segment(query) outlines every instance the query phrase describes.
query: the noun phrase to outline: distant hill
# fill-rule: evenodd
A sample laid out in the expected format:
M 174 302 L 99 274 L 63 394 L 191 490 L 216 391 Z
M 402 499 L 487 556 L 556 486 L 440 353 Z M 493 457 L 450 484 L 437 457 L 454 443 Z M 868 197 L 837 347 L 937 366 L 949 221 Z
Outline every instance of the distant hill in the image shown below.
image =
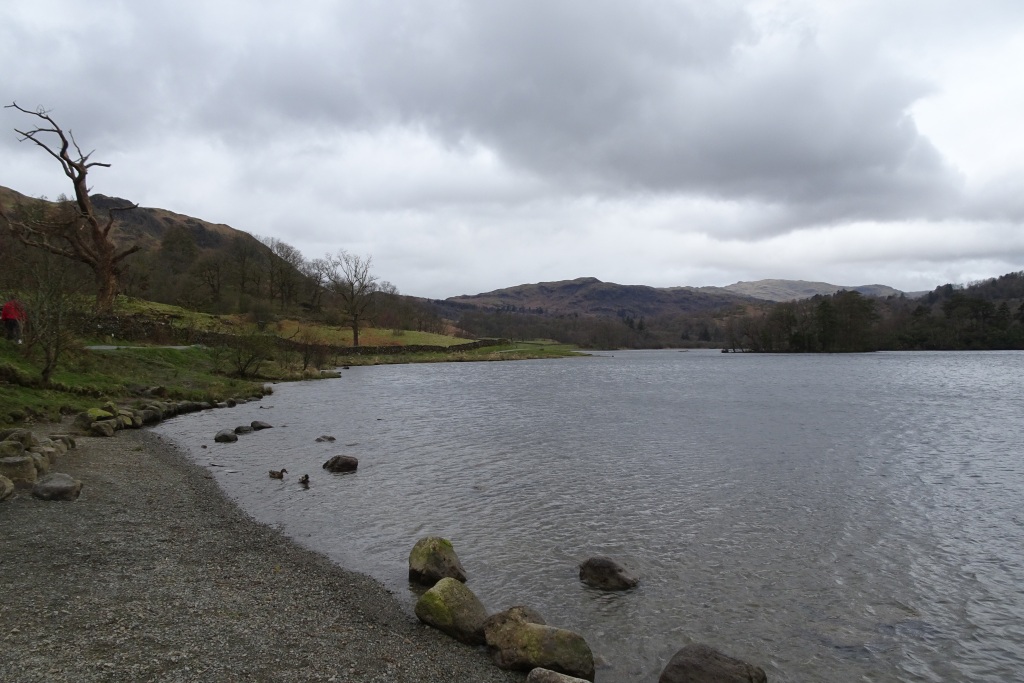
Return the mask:
M 641 285 L 622 285 L 603 282 L 591 276 L 572 280 L 526 284 L 480 294 L 452 297 L 446 300 L 447 304 L 552 315 L 577 314 L 600 316 L 629 316 L 634 318 L 715 310 L 739 304 L 751 304 L 751 297 L 728 291 L 716 291 L 687 287 L 659 288 Z
M 702 291 L 708 290 L 725 291 L 738 295 L 776 302 L 782 302 L 812 298 L 817 295 L 830 295 L 842 290 L 855 291 L 863 295 L 875 297 L 899 296 L 902 292 L 886 285 L 841 286 L 823 282 L 815 282 L 799 280 L 765 279 L 751 282 L 742 281 L 720 288 L 701 288 Z
M 113 231 L 114 241 L 121 246 L 139 244 L 144 252 L 158 250 L 162 240 L 167 231 L 173 228 L 181 228 L 187 231 L 201 251 L 214 251 L 226 247 L 235 237 L 259 245 L 260 250 L 267 249 L 250 234 L 223 224 L 216 224 L 157 208 L 138 207 L 132 210 L 118 213 Z M 132 206 L 133 201 L 94 193 L 91 197 L 100 215 L 105 215 L 110 208 L 124 208 Z M 0 186 L 0 202 L 7 206 L 17 203 L 26 204 L 45 201 L 23 195 L 14 190 Z

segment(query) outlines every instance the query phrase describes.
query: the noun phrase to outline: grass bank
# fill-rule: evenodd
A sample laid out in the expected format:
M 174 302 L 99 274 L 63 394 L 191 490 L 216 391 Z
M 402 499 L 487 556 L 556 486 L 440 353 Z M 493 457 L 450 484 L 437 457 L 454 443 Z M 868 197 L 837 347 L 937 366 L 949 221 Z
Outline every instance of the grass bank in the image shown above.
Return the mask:
M 259 394 L 266 382 L 289 381 L 332 376 L 312 367 L 304 369 L 301 357 L 295 353 L 278 352 L 263 360 L 247 379 L 238 377 L 239 358 L 237 349 L 194 346 L 179 348 L 133 344 L 127 347 L 94 350 L 78 347 L 65 352 L 49 386 L 43 387 L 38 382 L 39 352 L 30 345 L 20 347 L 0 339 L 0 426 L 57 421 L 64 415 L 78 413 L 108 399 L 120 403 L 129 402 L 158 386 L 159 395 L 177 400 L 220 401 L 230 397 Z M 438 351 L 373 355 L 333 355 L 326 364 L 331 369 L 343 365 L 373 365 L 402 363 L 498 361 L 564 357 L 578 354 L 572 347 L 552 342 L 534 341 L 499 345 L 461 351 Z
M 550 341 L 539 340 L 517 342 L 484 347 L 470 350 L 449 352 L 433 352 L 401 353 L 382 355 L 356 355 L 346 356 L 340 353 L 337 359 L 345 365 L 370 365 L 449 362 L 476 362 L 560 358 L 585 355 L 572 346 Z
M 179 400 L 223 400 L 229 397 L 259 394 L 265 382 L 261 379 L 241 379 L 224 373 L 222 354 L 219 350 L 196 347 L 173 349 L 153 347 L 97 351 L 78 349 L 68 351 L 52 378 L 50 386 L 43 387 L 38 384 L 38 372 L 34 349 L 0 341 L 0 426 L 39 421 L 58 421 L 62 415 L 75 413 L 97 405 L 100 399 L 118 402 L 140 396 L 146 390 L 158 386 L 160 395 Z M 295 379 L 300 378 L 283 373 L 278 379 Z

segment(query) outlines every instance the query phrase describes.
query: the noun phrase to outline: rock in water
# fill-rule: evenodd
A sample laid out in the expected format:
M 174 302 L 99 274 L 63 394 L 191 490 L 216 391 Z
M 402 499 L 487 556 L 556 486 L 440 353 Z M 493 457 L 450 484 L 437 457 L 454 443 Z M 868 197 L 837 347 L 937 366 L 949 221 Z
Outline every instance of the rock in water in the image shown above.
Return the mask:
M 230 429 L 223 429 L 216 434 L 214 440 L 219 443 L 229 443 L 238 441 L 238 436 Z
M 455 552 L 452 544 L 449 540 L 438 537 L 425 537 L 416 542 L 409 556 L 409 579 L 420 584 L 431 586 L 444 578 L 452 578 L 464 583 L 467 579 L 466 574 Z
M 59 473 L 54 473 L 41 478 L 33 488 L 32 495 L 43 500 L 62 500 L 73 501 L 79 497 L 83 483 L 67 474 Z
M 415 607 L 416 616 L 425 623 L 467 644 L 475 645 L 484 644 L 483 624 L 487 617 L 486 609 L 471 590 L 458 580 L 451 578 L 443 578 L 421 596 Z
M 323 464 L 322 468 L 331 472 L 340 473 L 355 472 L 358 467 L 358 459 L 352 456 L 338 455 L 331 458 Z
M 634 587 L 639 584 L 639 579 L 633 576 L 615 561 L 607 557 L 599 556 L 587 559 L 580 565 L 579 576 L 582 581 L 592 587 L 603 590 L 626 590 Z
M 676 652 L 658 679 L 659 683 L 767 683 L 767 676 L 763 669 L 726 655 L 706 645 L 694 644 L 685 647 Z
M 520 607 L 491 616 L 484 625 L 485 639 L 499 668 L 529 671 L 539 667 L 590 681 L 594 681 L 595 667 L 592 651 L 584 638 L 575 632 L 529 621 L 530 615 Z

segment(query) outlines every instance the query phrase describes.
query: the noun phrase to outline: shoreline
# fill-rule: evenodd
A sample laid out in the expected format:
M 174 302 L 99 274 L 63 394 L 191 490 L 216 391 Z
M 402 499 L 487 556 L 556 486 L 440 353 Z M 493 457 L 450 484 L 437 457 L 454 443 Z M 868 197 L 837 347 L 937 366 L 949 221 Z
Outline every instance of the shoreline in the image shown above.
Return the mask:
M 368 576 L 344 569 L 249 517 L 225 495 L 212 477 L 171 442 L 145 429 L 119 431 L 115 437 L 78 437 L 78 447 L 61 456 L 52 469 L 83 480 L 82 496 L 75 502 L 42 502 L 23 490 L 0 505 L 0 572 L 7 587 L 0 606 L 0 670 L 22 681 L 277 681 L 506 683 L 525 680 L 523 674 L 498 670 L 483 649 L 462 644 L 417 621 L 382 584 Z

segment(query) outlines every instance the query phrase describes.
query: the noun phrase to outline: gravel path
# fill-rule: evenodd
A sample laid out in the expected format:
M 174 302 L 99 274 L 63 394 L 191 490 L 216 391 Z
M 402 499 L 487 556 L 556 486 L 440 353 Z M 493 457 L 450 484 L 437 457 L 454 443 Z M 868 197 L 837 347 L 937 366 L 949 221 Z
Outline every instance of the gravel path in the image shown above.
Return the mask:
M 23 492 L 0 504 L 0 681 L 169 681 L 285 681 L 489 683 L 522 681 L 524 676 L 498 670 L 482 650 L 463 645 L 419 623 L 374 579 L 338 568 L 322 556 L 291 543 L 276 531 L 255 522 L 224 497 L 213 480 L 170 444 L 146 430 L 124 430 L 112 438 L 78 438 L 78 448 L 60 457 L 54 468 L 84 481 L 82 496 L 75 502 L 42 502 Z

